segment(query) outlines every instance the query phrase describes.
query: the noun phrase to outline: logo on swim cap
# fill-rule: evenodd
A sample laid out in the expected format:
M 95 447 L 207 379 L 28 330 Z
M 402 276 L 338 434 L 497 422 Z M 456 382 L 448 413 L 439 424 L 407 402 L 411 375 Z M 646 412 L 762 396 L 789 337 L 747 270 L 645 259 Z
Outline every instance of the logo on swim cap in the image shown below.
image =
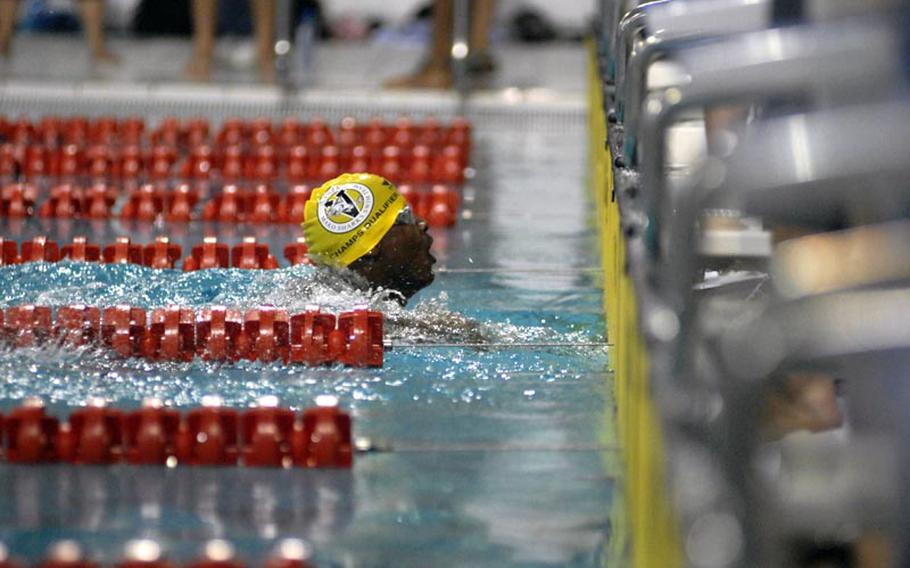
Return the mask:
M 320 224 L 328 231 L 335 234 L 346 233 L 357 227 L 369 216 L 373 209 L 374 199 L 373 192 L 368 186 L 358 183 L 346 183 L 330 187 L 319 200 L 317 216 Z
M 309 256 L 315 263 L 323 265 L 347 266 L 376 247 L 395 223 L 398 215 L 405 206 L 405 200 L 390 182 L 379 176 L 366 173 L 347 173 L 326 182 L 314 189 L 305 206 L 303 228 Z

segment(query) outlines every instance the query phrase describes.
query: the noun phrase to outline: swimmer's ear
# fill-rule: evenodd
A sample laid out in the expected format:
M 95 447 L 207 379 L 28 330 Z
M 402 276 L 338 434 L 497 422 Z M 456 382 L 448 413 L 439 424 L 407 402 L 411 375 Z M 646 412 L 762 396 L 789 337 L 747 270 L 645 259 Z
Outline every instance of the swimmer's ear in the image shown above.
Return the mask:
M 371 261 L 377 259 L 380 254 L 379 247 L 377 246 L 372 249 L 361 257 L 359 260 Z
M 362 270 L 373 265 L 379 258 L 379 248 L 378 246 L 358 258 L 348 266 L 348 268 L 355 271 Z

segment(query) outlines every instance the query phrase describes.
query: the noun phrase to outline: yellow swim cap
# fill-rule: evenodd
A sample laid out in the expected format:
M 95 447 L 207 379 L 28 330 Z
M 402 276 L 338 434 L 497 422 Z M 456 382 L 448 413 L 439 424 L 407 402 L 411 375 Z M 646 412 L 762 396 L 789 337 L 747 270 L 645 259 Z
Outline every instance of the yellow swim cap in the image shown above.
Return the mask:
M 305 213 L 302 225 L 310 256 L 318 265 L 347 266 L 374 248 L 391 228 L 400 212 L 406 205 L 406 201 L 391 182 L 377 175 L 366 173 L 346 173 L 325 183 L 314 190 L 305 205 Z

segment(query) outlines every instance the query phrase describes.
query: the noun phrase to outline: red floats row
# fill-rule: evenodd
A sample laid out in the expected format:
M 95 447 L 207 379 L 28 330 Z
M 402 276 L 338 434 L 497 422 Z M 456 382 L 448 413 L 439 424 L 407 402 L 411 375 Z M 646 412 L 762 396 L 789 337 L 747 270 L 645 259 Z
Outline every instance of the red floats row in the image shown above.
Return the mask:
M 182 120 L 171 117 L 164 119 L 152 129 L 148 129 L 143 118 L 125 118 L 103 117 L 92 121 L 85 117 L 61 117 L 47 116 L 35 123 L 24 117 L 13 120 L 0 116 L 0 137 L 15 145 L 41 144 L 52 148 L 71 144 L 79 147 L 96 146 L 120 147 L 125 146 L 165 146 L 178 149 L 212 143 L 223 146 L 244 146 L 255 147 L 272 144 L 287 147 L 298 145 L 321 147 L 326 145 L 353 146 L 360 144 L 368 146 L 395 145 L 405 147 L 422 145 L 434 148 L 444 145 L 456 145 L 470 150 L 472 127 L 468 121 L 457 117 L 445 124 L 432 117 L 419 122 L 406 117 L 401 117 L 391 123 L 375 118 L 362 123 L 351 117 L 343 118 L 337 126 L 332 126 L 318 118 L 305 122 L 295 118 L 288 118 L 277 124 L 266 118 L 247 120 L 236 118 L 225 120 L 213 137 L 210 121 L 200 118 Z
M 187 563 L 175 564 L 166 558 L 161 544 L 152 539 L 138 539 L 126 542 L 122 559 L 111 567 L 120 568 L 247 568 L 247 564 L 238 559 L 233 546 L 230 542 L 218 539 L 206 542 L 198 559 Z M 102 565 L 92 560 L 77 542 L 66 540 L 54 543 L 49 549 L 44 559 L 33 568 L 102 568 Z M 308 544 L 298 539 L 284 539 L 278 542 L 274 552 L 262 563 L 253 564 L 265 568 L 313 568 L 312 551 Z M 10 557 L 5 547 L 0 543 L 0 568 L 25 568 L 29 565 L 20 563 Z
M 0 310 L 0 329 L 5 339 L 17 347 L 27 347 L 53 340 L 75 346 L 98 344 L 111 348 L 124 357 L 142 357 L 156 361 L 189 361 L 198 356 L 204 360 L 232 362 L 243 360 L 292 364 L 320 365 L 338 363 L 352 367 L 381 367 L 383 363 L 383 318 L 382 313 L 360 309 L 335 315 L 312 309 L 292 315 L 285 310 L 263 307 L 246 311 L 221 307 L 198 310 L 174 306 L 147 311 L 139 307 L 119 306 L 104 308 L 80 305 L 59 307 L 55 310 L 46 306 L 24 305 Z
M 129 263 L 160 269 L 173 269 L 183 256 L 183 247 L 171 242 L 168 237 L 160 236 L 152 243 L 141 245 L 133 243 L 127 237 L 120 237 L 112 244 L 103 246 L 87 242 L 86 237 L 77 237 L 70 243 L 62 246 L 44 237 L 36 237 L 21 244 L 21 251 L 16 242 L 0 238 L 0 266 L 34 262 L 57 262 L 64 259 L 85 262 L 101 262 L 111 264 Z M 192 246 L 189 255 L 183 261 L 182 267 L 184 271 L 221 268 L 260 269 L 278 269 L 278 261 L 270 252 L 268 245 L 257 241 L 255 237 L 244 237 L 241 243 L 230 247 L 213 237 L 206 237 L 201 244 Z M 307 247 L 301 237 L 284 248 L 284 255 L 291 265 L 308 264 Z
M 320 120 L 305 124 L 290 118 L 277 128 L 267 120 L 250 121 L 228 120 L 214 138 L 210 136 L 208 122 L 197 120 L 182 122 L 167 118 L 148 137 L 135 121 L 124 121 L 123 125 L 112 119 L 100 119 L 104 126 L 93 130 L 77 120 L 55 125 L 52 117 L 37 127 L 22 119 L 9 126 L 0 119 L 0 133 L 7 142 L 0 146 L 0 176 L 33 179 L 41 177 L 86 178 L 99 181 L 147 179 L 162 180 L 178 177 L 200 180 L 217 179 L 236 181 L 244 179 L 268 182 L 281 179 L 297 182 L 329 179 L 344 171 L 375 171 L 395 181 L 457 183 L 462 181 L 471 146 L 471 127 L 465 120 L 456 119 L 446 126 L 432 119 L 418 124 L 403 118 L 390 125 L 375 120 L 362 125 L 350 118 L 343 120 L 336 131 Z
M 460 183 L 464 181 L 464 169 L 467 165 L 467 157 L 458 146 L 450 145 L 435 151 L 425 145 L 406 149 L 396 146 L 373 148 L 361 145 L 345 148 L 329 145 L 315 152 L 302 145 L 293 146 L 285 153 L 280 153 L 272 146 L 261 146 L 252 151 L 232 146 L 217 154 L 210 146 L 194 147 L 185 158 L 181 158 L 169 147 L 156 147 L 148 154 L 135 146 L 116 151 L 104 148 L 92 148 L 98 156 L 90 160 L 71 158 L 67 154 L 77 151 L 69 146 L 54 150 L 39 146 L 29 146 L 22 152 L 10 144 L 0 145 L 0 177 L 7 180 L 56 178 L 65 183 L 74 183 L 83 180 L 99 183 L 116 182 L 133 185 L 142 180 L 156 182 L 177 179 L 234 183 L 244 180 L 268 183 L 284 180 L 290 183 L 319 182 L 335 177 L 345 171 L 368 171 L 378 173 L 397 183 Z
M 86 262 L 125 263 L 139 264 L 154 268 L 173 268 L 182 255 L 182 247 L 169 241 L 169 237 L 158 237 L 155 242 L 144 246 L 132 243 L 127 237 L 118 238 L 115 243 L 103 247 L 97 244 L 89 243 L 85 237 L 77 237 L 69 244 L 61 246 L 45 237 L 37 237 L 22 243 L 20 252 L 15 241 L 11 241 L 0 238 L 0 265 L 10 265 L 31 262 L 55 262 L 65 259 Z
M 150 184 L 143 184 L 127 193 L 119 213 L 120 219 L 129 220 L 184 222 L 199 218 L 209 221 L 266 223 L 271 222 L 301 223 L 303 219 L 305 204 L 312 191 L 308 184 L 290 186 L 283 196 L 266 185 L 258 185 L 250 192 L 233 185 L 226 185 L 221 192 L 207 201 L 199 215 L 194 212 L 201 198 L 200 191 L 187 184 L 180 184 L 174 190 Z M 0 216 L 19 218 L 33 216 L 36 212 L 41 217 L 98 219 L 112 217 L 119 193 L 117 189 L 102 183 L 95 184 L 87 189 L 71 184 L 64 184 L 52 187 L 46 200 L 35 210 L 39 192 L 33 184 L 18 183 L 5 186 L 0 193 Z
M 199 212 L 195 209 L 200 200 L 200 192 L 185 183 L 173 190 L 159 189 L 149 183 L 129 193 L 119 216 L 124 220 L 154 221 L 160 219 L 171 222 L 183 222 L 199 219 L 204 221 L 266 223 L 299 223 L 303 221 L 305 205 L 312 191 L 309 185 L 293 185 L 283 195 L 273 191 L 267 185 L 258 185 L 251 192 L 234 185 L 226 185 L 222 191 L 204 202 Z
M 301 223 L 304 217 L 305 204 L 311 194 L 311 186 L 304 184 L 290 185 L 282 195 L 264 184 L 256 185 L 253 190 L 247 190 L 235 185 L 224 185 L 221 192 L 206 200 L 197 208 L 202 198 L 201 192 L 189 184 L 181 184 L 174 189 L 162 188 L 153 184 L 144 184 L 128 193 L 119 212 L 121 220 L 184 222 L 196 220 L 236 223 Z M 36 209 L 40 217 L 96 219 L 111 217 L 118 198 L 117 190 L 105 184 L 96 184 L 87 189 L 71 184 L 64 184 L 50 188 L 49 197 Z M 461 201 L 458 191 L 448 185 L 436 184 L 431 187 L 401 184 L 400 189 L 419 215 L 427 220 L 430 226 L 445 227 L 455 225 Z M 6 185 L 0 193 L 0 216 L 27 217 L 35 214 L 38 191 L 30 183 Z
M 429 227 L 453 227 L 457 221 L 461 204 L 461 198 L 459 194 L 448 186 L 442 185 L 434 185 L 428 189 L 406 184 L 400 184 L 398 189 L 408 202 L 415 214 L 419 217 L 425 219 Z
M 109 407 L 101 400 L 92 399 L 86 407 L 73 411 L 65 423 L 49 414 L 40 400 L 31 398 L 0 421 L 1 455 L 8 463 L 31 464 L 59 462 L 77 464 L 110 464 L 216 466 L 350 468 L 352 464 L 351 416 L 332 405 L 309 408 L 298 414 L 291 409 L 278 407 L 273 397 L 256 407 L 242 410 L 222 406 L 219 397 L 204 397 L 203 405 L 181 413 L 154 400 L 148 401 L 139 409 L 126 412 Z

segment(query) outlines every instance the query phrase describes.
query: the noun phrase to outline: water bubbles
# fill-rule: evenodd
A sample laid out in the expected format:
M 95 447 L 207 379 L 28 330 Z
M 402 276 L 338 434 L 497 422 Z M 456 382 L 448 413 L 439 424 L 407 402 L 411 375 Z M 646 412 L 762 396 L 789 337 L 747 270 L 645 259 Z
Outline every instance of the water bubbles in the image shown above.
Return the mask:
M 363 304 L 386 313 L 385 338 L 400 344 L 470 344 L 482 347 L 404 348 L 388 352 L 384 369 L 368 370 L 333 367 L 301 367 L 245 361 L 227 364 L 197 360 L 190 362 L 156 362 L 143 359 L 122 359 L 105 349 L 64 347 L 55 344 L 26 349 L 0 348 L 0 371 L 6 379 L 0 386 L 1 411 L 31 393 L 45 398 L 49 403 L 68 405 L 100 395 L 119 407 L 137 407 L 144 398 L 153 397 L 178 407 L 198 405 L 205 395 L 219 394 L 227 406 L 248 407 L 264 396 L 276 397 L 285 405 L 308 406 L 318 395 L 332 395 L 343 405 L 354 407 L 397 401 L 498 407 L 508 401 L 542 397 L 542 390 L 604 368 L 606 353 L 591 349 L 569 348 L 526 349 L 482 348 L 483 344 L 592 341 L 592 329 L 601 330 L 599 298 L 595 298 L 588 316 L 568 309 L 558 318 L 544 306 L 537 307 L 527 279 L 519 293 L 506 282 L 488 290 L 483 275 L 465 276 L 461 287 L 444 290 L 429 289 L 404 308 L 389 290 L 369 291 L 353 274 L 304 266 L 268 271 L 211 270 L 186 273 L 172 270 L 151 270 L 140 266 L 75 263 L 52 264 L 34 263 L 0 268 L 0 306 L 37 302 L 52 304 L 82 303 L 102 306 L 123 303 L 149 308 L 175 304 L 197 307 L 219 304 L 243 309 L 268 304 L 294 312 L 316 305 L 335 313 Z
M 476 395 L 472 389 L 468 388 L 461 393 L 460 398 L 463 402 L 468 403 L 472 402 Z

